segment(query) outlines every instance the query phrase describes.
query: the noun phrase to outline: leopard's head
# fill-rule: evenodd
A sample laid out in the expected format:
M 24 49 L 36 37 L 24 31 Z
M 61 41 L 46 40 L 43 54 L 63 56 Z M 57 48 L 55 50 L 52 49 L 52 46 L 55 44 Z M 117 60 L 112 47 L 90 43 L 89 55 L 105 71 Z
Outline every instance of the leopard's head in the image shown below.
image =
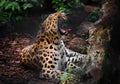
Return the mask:
M 111 37 L 110 39 L 110 35 L 109 32 L 110 34 L 110 29 L 102 26 L 103 25 L 100 25 L 94 28 L 89 31 L 89 39 L 88 40 L 89 44 L 104 44 L 102 43 L 110 41 Z
M 59 35 L 59 36 L 67 34 L 70 30 L 71 29 L 64 29 L 64 26 L 67 19 L 66 14 L 64 12 L 60 11 L 61 12 L 57 12 L 49 15 L 46 20 L 42 23 L 43 29 L 44 27 L 44 32 L 45 32 L 49 35 L 55 36 L 53 35 Z

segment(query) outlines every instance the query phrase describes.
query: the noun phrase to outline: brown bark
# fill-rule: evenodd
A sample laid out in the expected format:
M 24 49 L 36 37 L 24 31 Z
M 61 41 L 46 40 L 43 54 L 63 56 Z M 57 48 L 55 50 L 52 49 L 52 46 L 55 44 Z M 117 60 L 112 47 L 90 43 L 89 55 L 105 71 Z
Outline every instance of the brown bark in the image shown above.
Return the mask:
M 120 42 L 120 39 L 118 38 L 120 33 L 120 20 L 119 11 L 118 11 L 120 8 L 119 0 L 104 0 L 104 4 L 103 2 L 101 9 L 102 15 L 99 20 L 95 22 L 94 28 L 91 29 L 89 35 L 89 41 L 88 39 L 89 44 L 88 51 L 87 49 L 89 59 L 86 66 L 87 70 L 86 68 L 87 73 L 88 73 L 92 76 L 92 80 L 90 79 L 86 80 L 86 83 L 84 84 L 98 84 L 96 83 L 105 84 L 120 84 L 120 80 L 119 82 L 120 76 L 120 70 L 119 65 L 120 61 L 119 58 L 120 54 L 119 52 L 120 48 L 118 46 Z
M 105 0 L 105 4 L 103 4 L 102 9 L 103 15 L 101 19 L 101 21 L 100 21 L 95 25 L 99 26 L 97 25 L 101 25 L 105 28 L 109 28 L 111 30 L 110 35 L 111 39 L 109 44 L 108 42 L 106 47 L 104 44 L 105 50 L 105 55 L 102 67 L 103 67 L 102 70 L 103 68 L 103 73 L 104 73 L 100 81 L 100 84 L 120 84 L 120 62 L 119 58 L 120 54 L 119 52 L 120 48 L 119 45 L 120 47 L 120 37 L 119 39 L 120 33 L 120 14 L 119 16 L 120 12 L 119 13 L 120 5 L 120 1 L 118 0 Z M 109 27 L 106 27 L 107 26 Z
M 112 27 L 111 30 L 110 34 L 111 38 L 110 43 L 106 48 L 105 53 L 106 51 L 106 56 L 104 60 L 103 67 L 104 74 L 101 80 L 100 79 L 100 84 L 120 84 L 120 61 L 119 57 L 120 59 L 120 51 L 119 53 L 120 47 L 119 48 L 120 44 L 120 37 L 119 39 L 120 33 L 120 17 L 119 13 L 120 15 L 119 9 L 120 11 L 120 1 L 118 0 L 107 0 L 105 1 L 110 3 L 109 4 L 108 8 L 110 8 L 111 12 L 107 12 L 109 13 L 109 17 L 106 17 L 106 21 L 105 19 L 104 23 L 106 22 L 110 22 L 106 24 Z

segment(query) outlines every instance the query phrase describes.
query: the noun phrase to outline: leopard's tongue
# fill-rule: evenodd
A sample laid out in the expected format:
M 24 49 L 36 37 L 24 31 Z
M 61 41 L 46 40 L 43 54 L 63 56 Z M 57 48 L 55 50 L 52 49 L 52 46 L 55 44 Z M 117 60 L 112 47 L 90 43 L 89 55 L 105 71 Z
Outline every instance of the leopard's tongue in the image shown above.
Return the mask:
M 60 28 L 61 35 L 62 34 L 67 34 L 72 30 L 70 29 L 64 29 Z
M 61 33 L 65 34 L 66 32 L 67 31 L 61 28 L 60 29 Z

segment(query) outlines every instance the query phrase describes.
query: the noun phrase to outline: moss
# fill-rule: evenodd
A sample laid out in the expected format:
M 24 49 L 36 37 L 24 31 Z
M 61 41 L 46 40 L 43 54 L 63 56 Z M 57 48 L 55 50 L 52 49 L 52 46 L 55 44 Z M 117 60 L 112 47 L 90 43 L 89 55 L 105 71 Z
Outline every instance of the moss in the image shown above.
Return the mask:
M 79 48 L 81 49 L 81 53 L 86 53 L 87 51 L 87 47 L 82 45 L 80 45 Z

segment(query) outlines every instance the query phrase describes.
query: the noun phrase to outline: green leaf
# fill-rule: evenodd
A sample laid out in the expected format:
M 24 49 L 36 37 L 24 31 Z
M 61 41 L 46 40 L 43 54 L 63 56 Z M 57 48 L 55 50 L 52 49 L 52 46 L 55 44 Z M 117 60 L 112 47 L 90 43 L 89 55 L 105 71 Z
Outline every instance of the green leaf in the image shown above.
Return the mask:
M 14 1 L 26 2 L 28 1 L 26 0 L 16 0 Z
M 23 4 L 23 8 L 25 11 L 28 7 L 29 8 L 33 7 L 33 5 L 29 3 L 25 3 Z
M 22 20 L 24 18 L 22 16 L 18 16 L 14 19 L 18 20 Z
M 5 3 L 5 1 L 4 0 L 0 2 L 0 7 L 3 7 Z
M 69 74 L 66 73 L 62 74 L 62 76 L 60 78 L 61 81 L 63 81 L 67 80 L 68 76 L 68 75 Z
M 12 9 L 10 10 L 15 11 L 17 9 L 19 12 L 20 8 L 20 7 L 18 3 L 16 2 L 8 2 L 8 3 L 5 8 L 5 10 Z
M 71 72 L 72 68 L 72 66 L 70 64 L 68 67 L 68 72 Z

